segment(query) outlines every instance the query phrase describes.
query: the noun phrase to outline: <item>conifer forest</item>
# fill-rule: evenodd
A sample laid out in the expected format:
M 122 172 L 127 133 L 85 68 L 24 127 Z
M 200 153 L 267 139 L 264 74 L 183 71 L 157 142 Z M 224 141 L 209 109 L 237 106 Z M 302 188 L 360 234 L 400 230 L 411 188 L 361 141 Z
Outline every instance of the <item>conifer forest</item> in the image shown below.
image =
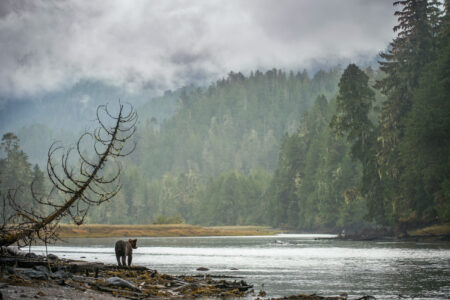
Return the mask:
M 120 191 L 104 205 L 91 205 L 83 221 L 92 224 L 126 224 L 179 223 L 208 226 L 237 225 L 262 225 L 302 232 L 357 232 L 364 228 L 377 230 L 386 229 L 402 236 L 407 230 L 450 223 L 450 2 L 433 0 L 401 0 L 388 3 L 394 26 L 386 33 L 389 39 L 366 60 L 354 58 L 322 64 L 283 63 L 283 49 L 272 64 L 234 65 L 216 75 L 192 71 L 201 81 L 177 81 L 168 88 L 160 81 L 148 82 L 146 87 L 133 93 L 124 91 L 127 87 L 88 77 L 29 101 L 25 92 L 17 96 L 11 92 L 19 73 L 2 75 L 0 111 L 1 147 L 0 162 L 0 197 L 5 198 L 14 188 L 17 203 L 33 210 L 51 209 L 31 201 L 34 193 L 41 193 L 53 187 L 47 175 L 48 150 L 55 140 L 69 146 L 84 132 L 88 130 L 99 104 L 131 103 L 138 116 L 135 134 L 130 138 L 136 146 L 133 152 L 120 159 Z M 50 74 L 32 69 L 33 76 L 44 81 Z M 102 176 L 114 175 L 117 170 L 112 167 L 104 167 Z M 78 151 L 88 159 L 96 154 L 81 147 Z M 136 83 L 141 75 L 130 72 L 126 77 Z M 0 22 L 0 38 L 6 41 L 6 31 Z M 200 64 L 199 58 L 193 54 L 185 59 Z M 11 209 L 4 201 L 3 214 L 7 216 Z M 29 92 L 40 92 L 27 80 Z M 21 57 L 23 65 L 36 54 Z M 90 64 L 102 64 L 102 54 Z M 161 93 L 149 92 L 161 87 Z M 68 165 L 78 163 L 69 159 Z M 63 197 L 61 190 L 55 197 Z

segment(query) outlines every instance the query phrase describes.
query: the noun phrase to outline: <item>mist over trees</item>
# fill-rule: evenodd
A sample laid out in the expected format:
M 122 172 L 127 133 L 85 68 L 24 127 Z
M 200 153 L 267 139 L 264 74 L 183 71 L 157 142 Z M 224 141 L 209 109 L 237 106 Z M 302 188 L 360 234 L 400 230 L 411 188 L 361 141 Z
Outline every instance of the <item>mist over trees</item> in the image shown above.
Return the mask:
M 449 2 L 445 0 L 444 11 L 438 1 L 396 1 L 398 24 L 394 29 L 396 36 L 386 51 L 381 54 L 379 68 L 375 70 L 351 64 L 343 69 L 333 68 L 312 74 L 274 69 L 265 72 L 255 71 L 247 75 L 231 72 L 227 77 L 204 88 L 188 86 L 175 91 L 168 91 L 160 97 L 137 108 L 141 120 L 134 138 L 138 145 L 136 152 L 125 159 L 121 177 L 123 189 L 109 205 L 98 209 L 93 208 L 87 218 L 90 223 L 148 223 L 172 220 L 205 225 L 236 225 L 257 224 L 311 231 L 357 230 L 366 227 L 391 227 L 402 235 L 406 229 L 450 221 L 450 90 L 450 58 Z M 1 160 L 1 183 L 3 193 L 12 175 L 17 180 L 28 180 L 39 175 L 39 168 L 32 169 L 16 138 L 6 136 L 2 148 L 6 157 L 16 155 L 18 161 L 12 171 L 8 171 L 5 158 Z M 26 176 L 15 174 L 21 168 Z
M 279 168 L 275 174 L 276 182 L 273 186 L 276 197 L 273 203 L 278 212 L 272 223 L 278 226 L 284 222 L 293 227 L 309 230 L 352 227 L 370 224 L 395 227 L 397 234 L 405 234 L 408 229 L 449 221 L 450 195 L 448 187 L 450 170 L 449 153 L 450 114 L 449 105 L 449 32 L 448 13 L 444 17 L 437 1 L 395 1 L 399 23 L 394 29 L 397 34 L 388 51 L 381 54 L 380 77 L 375 84 L 370 84 L 371 71 L 366 74 L 355 65 L 350 64 L 343 73 L 339 83 L 339 92 L 335 100 L 329 102 L 332 113 L 330 126 L 338 139 L 328 138 L 327 102 L 319 97 L 310 113 L 313 122 L 306 115 L 302 119 L 304 123 L 297 135 L 289 136 L 281 146 Z M 383 94 L 377 96 L 373 88 Z M 446 13 L 449 7 L 446 0 Z
M 134 188 L 125 201 L 133 208 L 132 199 L 148 197 L 153 200 L 143 202 L 142 208 L 154 215 L 179 215 L 189 222 L 209 225 L 264 224 L 309 230 L 332 230 L 374 225 L 415 227 L 449 220 L 448 163 L 449 110 L 448 105 L 448 49 L 448 17 L 435 1 L 396 1 L 399 24 L 394 29 L 397 35 L 386 52 L 381 54 L 380 71 L 362 70 L 351 63 L 342 74 L 338 70 L 320 71 L 311 78 L 305 72 L 295 74 L 274 70 L 264 73 L 256 72 L 247 77 L 235 72 L 205 89 L 186 88 L 179 93 L 177 114 L 158 128 L 150 121 L 140 133 L 139 158 L 131 162 L 135 176 L 149 178 L 139 196 Z
M 5 133 L 2 138 L 0 146 L 1 153 L 3 154 L 0 160 L 0 197 L 5 197 L 8 193 L 10 189 L 17 189 L 16 193 L 18 204 L 23 206 L 29 208 L 32 203 L 32 195 L 30 189 L 31 184 L 34 182 L 34 186 L 37 191 L 45 190 L 46 184 L 44 174 L 36 163 L 34 167 L 29 161 L 27 154 L 20 148 L 20 139 L 13 133 Z M 6 206 L 2 208 L 2 217 L 6 218 L 11 212 L 10 206 Z
M 178 110 L 174 117 L 159 125 L 148 119 L 137 133 L 138 147 L 134 156 L 129 160 L 123 175 L 124 180 L 130 179 L 124 186 L 123 200 L 115 203 L 128 207 L 127 214 L 122 214 L 114 207 L 109 213 L 104 211 L 104 222 L 153 222 L 159 215 L 172 216 L 178 214 L 188 222 L 212 225 L 221 224 L 231 225 L 238 224 L 265 223 L 261 206 L 271 172 L 276 169 L 280 139 L 287 132 L 294 132 L 298 126 L 299 116 L 311 107 L 317 95 L 325 94 L 329 96 L 335 94 L 340 73 L 336 68 L 326 71 L 320 71 L 311 78 L 306 72 L 288 73 L 274 69 L 264 73 L 257 71 L 247 77 L 240 73 L 230 73 L 228 77 L 215 83 L 206 89 L 185 88 L 178 92 Z M 227 205 L 227 212 L 228 216 L 223 216 L 223 209 Z M 142 219 L 134 216 L 142 212 Z M 165 97 L 173 97 L 168 93 Z

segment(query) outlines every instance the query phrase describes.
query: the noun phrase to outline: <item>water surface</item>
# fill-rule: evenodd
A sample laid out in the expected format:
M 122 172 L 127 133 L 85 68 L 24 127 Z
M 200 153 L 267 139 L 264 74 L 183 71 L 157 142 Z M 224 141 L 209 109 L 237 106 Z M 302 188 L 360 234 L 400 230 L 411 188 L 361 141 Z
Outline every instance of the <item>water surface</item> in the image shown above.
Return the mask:
M 381 299 L 396 298 L 400 295 L 417 298 L 450 298 L 450 243 L 373 242 L 361 242 L 326 240 L 316 240 L 330 235 L 285 234 L 273 236 L 241 237 L 196 237 L 138 238 L 138 249 L 134 250 L 133 264 L 145 266 L 163 273 L 196 275 L 204 273 L 195 270 L 199 267 L 206 267 L 210 269 L 208 273 L 242 277 L 247 282 L 253 284 L 257 292 L 263 288 L 269 297 L 316 293 L 322 295 L 339 295 L 346 292 L 350 297 L 372 295 Z M 49 252 L 65 258 L 115 263 L 114 245 L 117 238 L 93 238 L 89 239 L 66 239 L 66 243 L 62 243 L 49 247 Z M 34 247 L 33 251 L 40 252 L 44 251 L 44 247 Z

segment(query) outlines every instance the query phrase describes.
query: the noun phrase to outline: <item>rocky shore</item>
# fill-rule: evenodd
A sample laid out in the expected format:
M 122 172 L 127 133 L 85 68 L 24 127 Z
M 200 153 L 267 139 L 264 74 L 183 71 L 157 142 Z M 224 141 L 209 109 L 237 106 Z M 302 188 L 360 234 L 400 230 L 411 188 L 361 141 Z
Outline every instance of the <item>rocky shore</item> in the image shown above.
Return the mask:
M 146 267 L 134 266 L 129 268 L 99 263 L 61 259 L 51 254 L 46 257 L 37 255 L 33 253 L 25 253 L 13 247 L 3 249 L 0 258 L 1 271 L 0 276 L 0 299 L 38 298 L 47 299 L 110 299 L 119 297 L 129 299 L 162 298 L 193 298 L 204 297 L 208 298 L 229 297 L 233 298 L 242 297 L 254 292 L 253 286 L 237 278 L 220 279 L 206 275 L 201 277 L 187 276 L 173 276 L 159 273 Z
M 283 299 L 346 300 L 348 295 L 342 295 L 334 297 L 325 297 L 317 295 L 294 295 L 281 298 L 269 298 L 263 290 L 255 291 L 253 285 L 249 284 L 237 277 L 227 276 L 214 276 L 206 274 L 199 276 L 180 275 L 176 276 L 159 273 L 155 270 L 140 266 L 124 267 L 100 263 L 94 263 L 78 260 L 62 259 L 52 254 L 42 256 L 22 251 L 15 246 L 0 248 L 0 300 L 7 299 L 97 299 L 101 300 L 122 299 L 165 299 L 198 298 L 202 299 L 221 298 L 234 299 L 238 298 L 279 300 Z M 358 299 L 375 299 L 369 295 Z

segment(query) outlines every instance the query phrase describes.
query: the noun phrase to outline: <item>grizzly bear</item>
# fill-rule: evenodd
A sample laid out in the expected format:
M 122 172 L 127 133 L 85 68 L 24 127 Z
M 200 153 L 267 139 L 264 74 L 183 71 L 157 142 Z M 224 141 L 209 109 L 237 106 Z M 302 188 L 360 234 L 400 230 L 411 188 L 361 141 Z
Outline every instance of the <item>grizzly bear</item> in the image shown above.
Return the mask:
M 130 239 L 127 241 L 120 240 L 116 242 L 115 247 L 115 251 L 116 257 L 118 264 L 118 266 L 126 266 L 125 259 L 126 255 L 128 262 L 128 266 L 130 266 L 132 261 L 132 249 L 137 249 L 137 239 Z M 122 262 L 121 264 L 120 258 L 122 258 Z

